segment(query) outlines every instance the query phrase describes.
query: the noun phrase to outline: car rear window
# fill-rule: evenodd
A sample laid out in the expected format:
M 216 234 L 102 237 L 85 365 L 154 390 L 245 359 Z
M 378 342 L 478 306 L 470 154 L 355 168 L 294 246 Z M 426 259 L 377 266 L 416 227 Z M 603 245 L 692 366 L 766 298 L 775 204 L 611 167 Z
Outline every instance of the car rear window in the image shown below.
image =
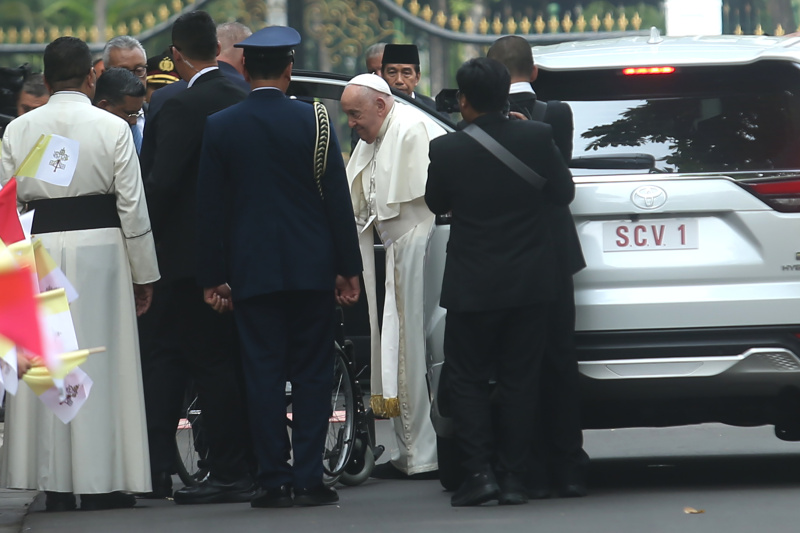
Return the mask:
M 542 100 L 558 99 L 570 103 L 574 117 L 573 175 L 636 173 L 649 172 L 724 173 L 798 169 L 800 165 L 800 70 L 796 64 L 786 61 L 763 61 L 751 65 L 720 67 L 677 67 L 671 74 L 623 75 L 622 68 L 573 72 L 555 72 L 542 69 L 534 87 Z

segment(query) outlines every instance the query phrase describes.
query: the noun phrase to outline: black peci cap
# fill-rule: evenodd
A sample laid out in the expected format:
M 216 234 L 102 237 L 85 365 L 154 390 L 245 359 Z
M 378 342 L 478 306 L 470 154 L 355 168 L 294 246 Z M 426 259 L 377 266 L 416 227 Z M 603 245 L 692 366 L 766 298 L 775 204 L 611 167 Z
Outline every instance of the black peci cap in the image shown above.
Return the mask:
M 387 44 L 384 49 L 382 61 L 382 65 L 393 64 L 408 64 L 419 65 L 420 63 L 418 50 L 416 45 L 412 44 Z

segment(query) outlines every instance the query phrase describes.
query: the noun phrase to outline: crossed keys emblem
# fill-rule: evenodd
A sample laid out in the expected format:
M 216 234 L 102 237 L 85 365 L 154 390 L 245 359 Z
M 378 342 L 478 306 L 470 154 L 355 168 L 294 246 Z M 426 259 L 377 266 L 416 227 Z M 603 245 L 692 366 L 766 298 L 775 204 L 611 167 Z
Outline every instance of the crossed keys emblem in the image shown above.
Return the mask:
M 64 163 L 65 161 L 69 160 L 69 156 L 66 152 L 63 146 L 60 151 L 57 151 L 53 153 L 54 160 L 51 160 L 48 164 L 54 167 L 54 173 L 58 170 L 64 170 L 66 167 Z
M 65 404 L 69 406 L 73 406 L 73 398 L 77 397 L 80 387 L 80 385 L 66 385 L 66 398 L 63 402 L 59 402 L 61 405 Z

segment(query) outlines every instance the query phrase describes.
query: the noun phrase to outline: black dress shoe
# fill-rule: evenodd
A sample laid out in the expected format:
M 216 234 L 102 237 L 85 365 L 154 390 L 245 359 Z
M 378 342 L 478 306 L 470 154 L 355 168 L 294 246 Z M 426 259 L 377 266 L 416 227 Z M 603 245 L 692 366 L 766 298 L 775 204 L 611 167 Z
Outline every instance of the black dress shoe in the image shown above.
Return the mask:
M 291 489 L 290 485 L 285 484 L 275 488 L 260 489 L 253 498 L 250 503 L 252 508 L 285 508 L 293 506 L 294 502 L 292 498 Z
M 172 483 L 172 479 L 171 475 L 165 472 L 154 473 L 151 477 L 152 485 L 152 492 L 146 493 L 140 496 L 141 498 L 150 499 L 161 499 L 170 498 L 173 496 Z
M 73 493 L 45 491 L 46 498 L 45 509 L 48 512 L 62 512 L 75 510 L 77 508 L 76 499 Z
M 207 479 L 197 485 L 180 489 L 174 493 L 174 501 L 178 504 L 232 503 L 239 503 L 250 502 L 254 497 L 256 490 L 252 482 L 249 478 L 238 480 L 234 482 L 226 483 L 217 479 L 210 475 Z
M 557 496 L 563 498 L 584 497 L 588 494 L 585 478 L 585 468 L 576 465 L 569 468 L 565 468 L 556 474 L 554 482 L 555 491 Z
M 549 499 L 552 495 L 552 490 L 548 486 L 532 485 L 526 485 L 525 490 L 526 494 L 529 499 Z
M 573 483 L 558 485 L 556 488 L 556 493 L 558 497 L 563 498 L 585 497 L 588 493 L 587 486 L 581 482 L 573 482 Z
M 401 471 L 390 462 L 386 462 L 375 466 L 371 472 L 370 477 L 378 479 L 391 479 L 414 480 L 438 480 L 439 478 L 438 470 L 409 475 Z
M 317 506 L 334 504 L 339 501 L 339 497 L 337 491 L 331 487 L 327 487 L 322 484 L 316 487 L 301 489 L 294 489 L 294 504 L 300 506 Z
M 500 505 L 517 505 L 524 504 L 528 502 L 527 492 L 520 478 L 517 474 L 510 472 L 506 472 L 499 476 L 498 483 L 500 490 L 498 500 Z
M 126 508 L 133 508 L 136 504 L 136 499 L 134 495 L 116 491 L 118 492 L 114 492 L 97 494 L 81 494 L 81 510 L 89 511 L 96 510 L 104 510 Z
M 498 499 L 500 489 L 491 470 L 487 470 L 469 474 L 459 488 L 451 497 L 451 505 L 455 507 L 480 505 L 489 501 Z

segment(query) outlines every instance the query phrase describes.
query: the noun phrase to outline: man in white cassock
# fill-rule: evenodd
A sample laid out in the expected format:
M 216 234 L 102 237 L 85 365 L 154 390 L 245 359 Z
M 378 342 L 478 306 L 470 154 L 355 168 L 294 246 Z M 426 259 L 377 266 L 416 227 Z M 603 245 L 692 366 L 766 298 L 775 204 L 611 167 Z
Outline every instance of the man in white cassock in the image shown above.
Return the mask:
M 343 92 L 341 104 L 351 126 L 361 137 L 346 168 L 358 230 L 364 269 L 363 273 L 369 308 L 371 335 L 371 406 L 377 415 L 393 417 L 397 447 L 392 449 L 391 471 L 408 476 L 437 471 L 436 438 L 430 418 L 430 398 L 427 385 L 423 325 L 423 262 L 427 238 L 435 219 L 424 202 L 430 140 L 446 132 L 416 107 L 396 104 L 387 83 L 377 75 L 363 74 L 352 79 Z M 382 331 L 379 327 L 377 304 L 373 231 L 378 233 L 386 252 L 386 279 Z M 378 477 L 392 477 L 383 471 Z
M 9 397 L 0 469 L 0 486 L 47 491 L 46 509 L 54 512 L 75 509 L 75 494 L 81 494 L 81 509 L 106 509 L 135 506 L 134 496 L 120 492 L 150 492 L 151 486 L 136 318 L 148 309 L 152 295 L 151 283 L 160 278 L 136 152 L 130 127 L 123 119 L 91 105 L 96 80 L 90 52 L 83 40 L 64 36 L 49 44 L 44 53 L 44 77 L 52 96 L 47 104 L 13 121 L 5 131 L 0 166 L 0 184 L 6 184 L 13 177 L 43 134 L 48 145 L 37 168 L 17 174 L 18 207 L 35 210 L 32 232 L 38 237 L 80 294 L 70 307 L 80 348 L 105 347 L 106 352 L 93 355 L 80 367 L 94 382 L 90 397 L 70 424 L 64 424 L 24 385 L 15 397 Z

